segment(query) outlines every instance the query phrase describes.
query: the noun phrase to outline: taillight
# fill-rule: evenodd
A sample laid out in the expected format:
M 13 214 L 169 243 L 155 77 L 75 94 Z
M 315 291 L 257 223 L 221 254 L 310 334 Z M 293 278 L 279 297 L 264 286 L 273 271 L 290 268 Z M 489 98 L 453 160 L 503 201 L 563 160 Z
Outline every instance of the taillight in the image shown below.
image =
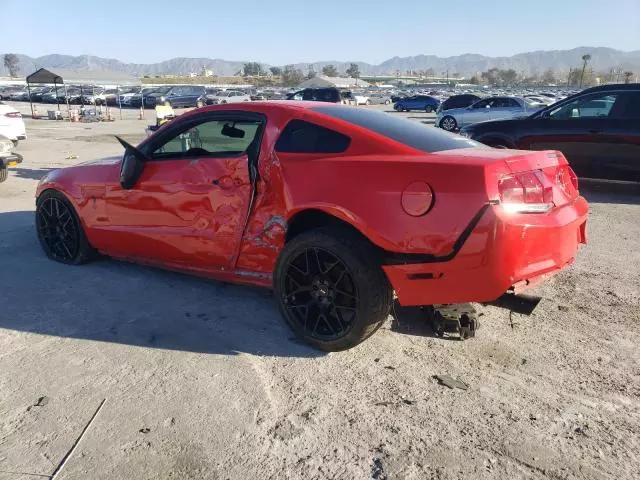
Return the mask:
M 569 165 L 562 165 L 558 167 L 556 175 L 556 182 L 569 197 L 573 197 L 578 191 L 578 180 L 576 175 Z
M 8 112 L 10 113 L 5 113 L 5 116 L 9 118 L 20 118 L 22 117 L 21 113 L 17 112 Z
M 503 177 L 499 182 L 498 187 L 501 204 L 506 211 L 516 213 L 543 213 L 553 209 L 553 187 L 547 178 L 541 170 L 534 170 L 510 175 Z

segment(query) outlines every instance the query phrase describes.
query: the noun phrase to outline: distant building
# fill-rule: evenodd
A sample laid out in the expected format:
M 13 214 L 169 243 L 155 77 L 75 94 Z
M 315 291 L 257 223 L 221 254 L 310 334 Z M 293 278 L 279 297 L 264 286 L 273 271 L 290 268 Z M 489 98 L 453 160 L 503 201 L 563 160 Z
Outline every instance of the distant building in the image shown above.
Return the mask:
M 347 77 L 345 78 L 339 77 L 316 76 L 301 83 L 298 88 L 325 88 L 330 87 L 343 88 L 366 87 L 370 86 L 370 84 L 363 80 Z
M 214 75 L 214 73 L 212 69 L 209 69 L 204 66 L 203 66 L 201 71 L 200 76 L 205 77 L 213 77 Z

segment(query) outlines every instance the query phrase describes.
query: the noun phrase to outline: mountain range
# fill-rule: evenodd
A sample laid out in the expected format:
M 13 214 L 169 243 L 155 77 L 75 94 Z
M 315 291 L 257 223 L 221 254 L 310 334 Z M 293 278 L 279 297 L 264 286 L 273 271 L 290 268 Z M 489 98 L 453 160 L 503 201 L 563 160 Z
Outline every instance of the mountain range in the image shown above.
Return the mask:
M 409 70 L 416 71 L 433 69 L 434 75 L 443 75 L 447 70 L 450 76 L 457 73 L 466 77 L 492 68 L 513 69 L 519 73 L 527 75 L 541 73 L 548 69 L 563 72 L 582 66 L 582 55 L 591 54 L 590 68 L 595 72 L 601 72 L 619 68 L 623 71 L 640 71 L 640 50 L 626 52 L 604 47 L 578 47 L 570 50 L 538 51 L 517 54 L 509 57 L 490 57 L 477 54 L 466 54 L 442 58 L 434 55 L 421 55 L 406 57 L 394 57 L 376 65 L 364 62 L 353 62 L 358 64 L 362 75 L 392 75 L 399 71 L 402 75 Z M 139 64 L 122 62 L 118 60 L 87 55 L 75 56 L 53 54 L 35 58 L 19 54 L 21 76 L 28 74 L 39 68 L 61 68 L 83 70 L 112 70 L 137 75 L 184 74 L 201 71 L 203 67 L 213 70 L 216 75 L 233 75 L 241 70 L 245 62 L 206 58 L 194 58 L 180 57 L 157 63 Z M 321 61 L 312 63 L 298 63 L 294 65 L 306 72 L 310 66 L 319 73 L 324 65 L 334 64 L 339 72 L 344 72 L 351 62 L 329 61 Z M 0 62 L 0 76 L 8 75 L 7 69 Z M 265 69 L 271 66 L 263 63 Z

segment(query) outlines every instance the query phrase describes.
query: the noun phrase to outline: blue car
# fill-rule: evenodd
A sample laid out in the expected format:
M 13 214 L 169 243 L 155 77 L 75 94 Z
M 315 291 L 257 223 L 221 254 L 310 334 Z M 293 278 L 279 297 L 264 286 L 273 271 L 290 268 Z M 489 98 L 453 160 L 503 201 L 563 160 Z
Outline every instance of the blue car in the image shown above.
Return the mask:
M 425 111 L 428 113 L 435 112 L 440 105 L 440 101 L 437 99 L 427 95 L 416 95 L 414 96 L 408 97 L 398 100 L 394 105 L 394 109 L 399 112 L 403 111 L 420 110 Z

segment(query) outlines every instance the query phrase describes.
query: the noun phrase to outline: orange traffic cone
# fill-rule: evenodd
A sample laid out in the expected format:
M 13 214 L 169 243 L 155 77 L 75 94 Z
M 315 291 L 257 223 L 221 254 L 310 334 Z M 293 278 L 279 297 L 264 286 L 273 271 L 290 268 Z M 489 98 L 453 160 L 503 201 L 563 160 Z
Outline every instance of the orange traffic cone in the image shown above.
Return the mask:
M 40 117 L 39 113 L 36 106 L 34 106 L 33 109 L 32 115 L 32 119 L 39 119 Z
M 144 115 L 144 111 L 143 107 L 141 107 L 139 112 L 139 116 L 138 118 L 139 120 L 143 120 L 145 118 Z
M 72 110 L 71 115 L 71 122 L 78 122 L 78 114 L 77 110 Z

